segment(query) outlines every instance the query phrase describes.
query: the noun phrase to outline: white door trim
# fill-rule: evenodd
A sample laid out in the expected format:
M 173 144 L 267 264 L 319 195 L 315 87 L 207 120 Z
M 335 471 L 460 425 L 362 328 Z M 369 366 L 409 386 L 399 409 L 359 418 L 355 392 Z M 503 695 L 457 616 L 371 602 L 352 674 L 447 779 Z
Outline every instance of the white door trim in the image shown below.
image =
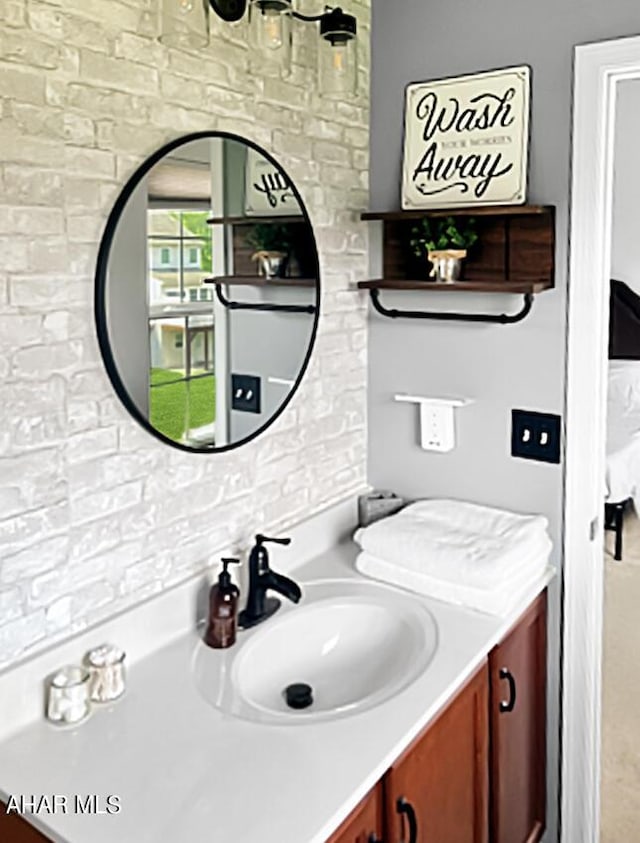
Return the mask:
M 601 669 L 603 615 L 603 512 L 604 496 L 608 323 L 611 244 L 615 110 L 617 82 L 640 77 L 640 37 L 634 37 L 576 47 L 575 68 L 568 316 L 563 596 L 562 822 L 562 843 L 596 843 L 599 839 L 600 805 L 599 793 L 600 773 Z

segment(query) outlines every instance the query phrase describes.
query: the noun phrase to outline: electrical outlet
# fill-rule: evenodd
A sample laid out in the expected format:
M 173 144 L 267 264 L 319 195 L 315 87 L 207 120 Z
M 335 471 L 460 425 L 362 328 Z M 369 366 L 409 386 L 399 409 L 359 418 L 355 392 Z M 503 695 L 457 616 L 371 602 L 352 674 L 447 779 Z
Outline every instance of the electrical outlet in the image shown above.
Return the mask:
M 232 374 L 232 410 L 258 414 L 261 412 L 261 379 L 257 376 L 248 375 Z
M 421 444 L 424 449 L 442 452 L 447 452 L 453 449 L 455 445 L 454 411 L 451 405 L 423 403 L 420 405 L 421 423 Z
M 454 408 L 461 407 L 473 402 L 468 399 L 446 397 L 438 398 L 412 395 L 402 393 L 394 395 L 394 400 L 403 403 L 418 404 L 420 416 L 420 440 L 422 449 L 444 452 L 451 451 L 455 446 L 455 425 Z
M 531 411 L 512 410 L 512 428 L 511 451 L 512 456 L 527 459 L 558 464 L 560 460 L 561 416 Z

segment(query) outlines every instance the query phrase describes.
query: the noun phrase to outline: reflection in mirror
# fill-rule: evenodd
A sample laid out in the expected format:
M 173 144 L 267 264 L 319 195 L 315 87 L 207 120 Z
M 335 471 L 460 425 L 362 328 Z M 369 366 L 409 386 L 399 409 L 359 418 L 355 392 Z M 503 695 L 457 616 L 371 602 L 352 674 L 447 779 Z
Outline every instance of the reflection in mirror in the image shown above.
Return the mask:
M 319 304 L 319 276 L 318 257 L 312 227 L 295 186 L 269 155 L 239 138 L 219 133 L 191 136 L 156 153 L 129 181 L 111 214 L 101 246 L 96 279 L 96 318 L 100 344 L 108 372 L 120 397 L 138 421 L 168 443 L 190 450 L 223 450 L 251 439 L 277 417 L 291 398 L 306 368 L 316 333 Z

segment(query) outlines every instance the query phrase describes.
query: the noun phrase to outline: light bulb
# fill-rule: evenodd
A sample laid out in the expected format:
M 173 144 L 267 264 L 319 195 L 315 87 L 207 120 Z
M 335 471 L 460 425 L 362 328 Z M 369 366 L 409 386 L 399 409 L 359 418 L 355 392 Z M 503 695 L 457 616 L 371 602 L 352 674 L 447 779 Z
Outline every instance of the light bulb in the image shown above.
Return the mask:
M 184 14 L 188 14 L 194 10 L 194 4 L 193 0 L 179 0 L 179 8 L 180 12 Z
M 284 77 L 290 73 L 291 63 L 291 37 L 292 9 L 291 0 L 251 0 L 249 11 L 250 41 L 252 49 L 251 55 L 257 72 L 261 72 L 267 67 L 272 74 L 277 69 Z
M 345 44 L 332 46 L 332 65 L 333 69 L 336 73 L 343 74 L 347 71 L 347 53 Z
M 265 47 L 272 50 L 278 50 L 283 44 L 282 17 L 280 11 L 270 10 L 263 11 L 263 42 Z

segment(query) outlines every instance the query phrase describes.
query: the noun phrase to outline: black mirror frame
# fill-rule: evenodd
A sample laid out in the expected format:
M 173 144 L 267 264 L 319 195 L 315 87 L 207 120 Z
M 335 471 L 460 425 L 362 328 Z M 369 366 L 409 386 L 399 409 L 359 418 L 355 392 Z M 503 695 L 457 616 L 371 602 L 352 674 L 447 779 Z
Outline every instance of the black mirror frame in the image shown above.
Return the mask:
M 94 316 L 99 347 L 108 376 L 119 399 L 130 414 L 145 430 L 164 443 L 187 453 L 219 454 L 236 449 L 250 442 L 259 436 L 279 418 L 294 397 L 307 370 L 316 341 L 320 313 L 321 291 L 319 254 L 316 237 L 306 207 L 296 186 L 282 166 L 273 156 L 254 142 L 235 134 L 217 130 L 192 133 L 180 137 L 168 143 L 149 156 L 128 180 L 119 195 L 108 217 L 98 252 L 94 290 Z M 274 414 L 262 425 L 249 435 L 235 442 L 219 447 L 191 447 L 172 440 L 155 429 L 140 411 L 131 398 L 120 376 L 111 350 L 106 315 L 106 288 L 108 261 L 117 225 L 130 197 L 144 176 L 170 152 L 188 143 L 209 138 L 236 141 L 254 150 L 283 172 L 289 181 L 305 220 L 308 224 L 315 249 L 315 288 L 317 305 L 308 348 L 300 370 L 293 386 Z

